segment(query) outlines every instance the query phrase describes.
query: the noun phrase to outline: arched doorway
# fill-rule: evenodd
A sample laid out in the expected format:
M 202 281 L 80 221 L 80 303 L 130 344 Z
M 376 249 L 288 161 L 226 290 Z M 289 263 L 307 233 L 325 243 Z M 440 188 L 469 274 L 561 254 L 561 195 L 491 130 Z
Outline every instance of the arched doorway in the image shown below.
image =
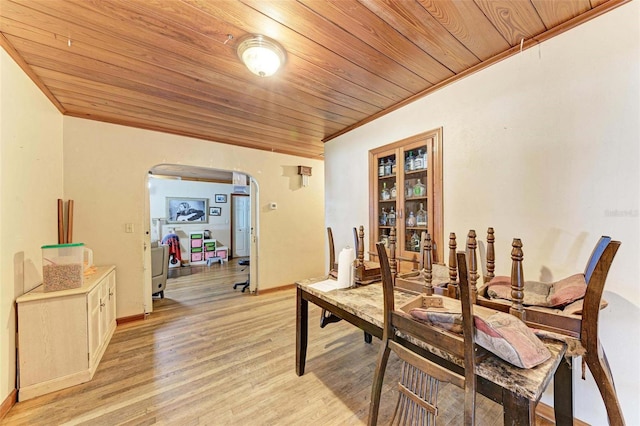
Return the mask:
M 223 246 L 229 246 L 229 255 L 233 255 L 233 239 L 232 228 L 234 211 L 231 207 L 234 195 L 241 195 L 250 200 L 244 205 L 250 209 L 247 214 L 249 229 L 247 253 L 250 260 L 250 292 L 257 294 L 259 281 L 258 270 L 258 237 L 259 233 L 258 220 L 258 182 L 250 176 L 238 172 L 193 166 L 169 164 L 160 164 L 150 168 L 147 180 L 147 239 L 144 249 L 161 240 L 168 230 L 176 231 L 186 240 L 191 232 L 200 231 Z M 206 208 L 206 215 L 193 222 L 178 222 L 169 214 L 170 206 L 169 202 L 181 197 L 193 201 L 201 208 Z M 145 287 L 146 312 L 152 312 L 151 267 L 144 277 L 150 281 Z M 199 263 L 204 263 L 204 259 L 193 258 Z M 185 245 L 181 244 L 184 253 Z M 149 264 L 146 258 L 145 265 Z

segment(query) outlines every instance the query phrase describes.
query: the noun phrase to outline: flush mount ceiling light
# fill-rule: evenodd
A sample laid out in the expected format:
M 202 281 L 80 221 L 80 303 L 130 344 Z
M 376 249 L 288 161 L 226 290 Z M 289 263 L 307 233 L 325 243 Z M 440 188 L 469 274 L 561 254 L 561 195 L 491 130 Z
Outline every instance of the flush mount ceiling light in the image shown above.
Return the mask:
M 238 56 L 251 72 L 261 77 L 267 77 L 272 75 L 284 64 L 286 56 L 284 48 L 274 40 L 262 35 L 255 35 L 251 34 L 240 39 L 237 48 L 237 52 Z

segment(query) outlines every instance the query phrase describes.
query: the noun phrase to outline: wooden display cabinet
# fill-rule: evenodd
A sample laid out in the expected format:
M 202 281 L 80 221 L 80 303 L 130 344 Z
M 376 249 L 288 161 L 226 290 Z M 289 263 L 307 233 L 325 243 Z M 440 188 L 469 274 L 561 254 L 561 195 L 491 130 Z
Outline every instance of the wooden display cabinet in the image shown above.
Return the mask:
M 429 232 L 435 244 L 434 262 L 442 262 L 445 245 L 443 237 L 442 174 L 442 129 L 440 128 L 371 150 L 369 154 L 370 186 L 370 219 L 369 230 L 370 258 L 377 258 L 375 246 L 376 242 L 387 240 L 392 226 L 396 228 L 396 248 L 401 270 L 405 271 L 417 268 L 420 249 L 419 244 L 421 233 L 425 231 Z M 417 216 L 421 208 L 426 214 L 426 218 Z

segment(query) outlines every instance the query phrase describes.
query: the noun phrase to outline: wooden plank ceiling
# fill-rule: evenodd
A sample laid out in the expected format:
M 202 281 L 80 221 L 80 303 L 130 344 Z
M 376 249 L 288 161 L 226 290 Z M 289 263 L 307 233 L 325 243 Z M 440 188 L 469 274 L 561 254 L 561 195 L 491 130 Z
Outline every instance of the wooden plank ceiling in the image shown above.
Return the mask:
M 229 144 L 313 158 L 322 158 L 324 141 L 389 112 L 452 81 L 484 67 L 620 5 L 625 0 L 336 0 L 0 0 L 0 43 L 52 101 L 63 114 L 200 138 Z M 274 77 L 260 78 L 250 73 L 236 57 L 237 40 L 249 33 L 263 34 L 280 42 L 287 51 L 287 63 Z

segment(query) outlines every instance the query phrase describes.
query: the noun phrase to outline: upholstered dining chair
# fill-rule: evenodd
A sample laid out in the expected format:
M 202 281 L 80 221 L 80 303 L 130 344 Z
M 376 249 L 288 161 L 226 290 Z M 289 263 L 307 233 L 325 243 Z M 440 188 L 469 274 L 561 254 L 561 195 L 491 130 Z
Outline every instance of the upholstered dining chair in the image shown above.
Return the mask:
M 378 242 L 377 247 L 381 267 L 384 301 L 384 321 L 382 342 L 378 357 L 372 388 L 368 425 L 372 426 L 377 424 L 382 386 L 386 367 L 390 352 L 395 352 L 402 361 L 401 377 L 398 386 L 398 399 L 391 424 L 430 425 L 435 424 L 437 413 L 437 397 L 439 385 L 444 382 L 451 383 L 464 389 L 464 425 L 475 425 L 475 400 L 476 390 L 474 326 L 472 306 L 469 289 L 466 257 L 464 253 L 458 253 L 457 258 L 460 286 L 464 343 L 464 377 L 425 358 L 398 342 L 398 334 L 409 335 L 422 341 L 419 330 L 427 325 L 421 322 L 419 326 L 407 324 L 407 318 L 395 310 L 394 287 L 388 258 L 384 245 Z

